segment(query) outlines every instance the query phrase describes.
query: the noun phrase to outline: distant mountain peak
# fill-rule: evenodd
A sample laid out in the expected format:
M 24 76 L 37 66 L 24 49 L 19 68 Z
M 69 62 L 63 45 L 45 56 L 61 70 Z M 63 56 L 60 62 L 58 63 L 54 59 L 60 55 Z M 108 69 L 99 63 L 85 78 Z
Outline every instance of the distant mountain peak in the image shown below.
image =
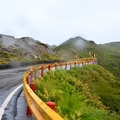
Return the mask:
M 98 45 L 93 41 L 91 40 L 88 42 L 92 45 Z

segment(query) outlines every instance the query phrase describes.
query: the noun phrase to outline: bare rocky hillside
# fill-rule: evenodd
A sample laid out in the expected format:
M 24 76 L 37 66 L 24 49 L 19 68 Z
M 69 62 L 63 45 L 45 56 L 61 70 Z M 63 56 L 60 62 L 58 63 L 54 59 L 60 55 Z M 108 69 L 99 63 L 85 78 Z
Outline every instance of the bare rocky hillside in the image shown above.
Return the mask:
M 32 38 L 28 37 L 16 38 L 12 36 L 4 35 L 0 34 L 0 64 L 3 64 L 8 63 L 13 61 L 22 62 L 30 61 L 41 60 L 50 60 L 54 58 L 55 57 L 55 53 L 51 50 L 48 48 L 46 44 L 42 43 L 39 41 L 35 40 Z

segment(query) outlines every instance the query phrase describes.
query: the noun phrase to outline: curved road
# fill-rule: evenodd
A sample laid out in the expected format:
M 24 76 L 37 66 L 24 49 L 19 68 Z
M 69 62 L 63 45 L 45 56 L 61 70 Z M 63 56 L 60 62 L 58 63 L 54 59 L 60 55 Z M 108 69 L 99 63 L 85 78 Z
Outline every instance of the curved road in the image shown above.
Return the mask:
M 9 97 L 12 91 L 13 93 L 13 89 L 15 91 L 16 88 L 21 85 L 23 81 L 22 80 L 22 79 L 24 72 L 28 70 L 29 68 L 29 66 L 25 66 L 23 68 L 23 66 L 21 67 L 8 69 L 0 70 L 0 120 L 3 114 L 3 113 L 7 110 L 3 108 L 7 108 L 7 109 L 9 108 L 13 110 L 13 114 L 11 112 L 10 115 L 8 111 L 7 114 L 8 118 L 9 116 L 14 115 L 11 117 L 11 118 L 15 115 L 14 110 L 17 110 L 13 108 L 13 105 L 12 107 L 10 103 L 10 105 L 7 103 L 9 102 L 8 99 L 9 98 L 8 95 Z M 14 103 L 11 104 L 16 104 L 15 103 L 15 97 L 14 97 L 12 102 Z M 8 107 L 6 107 L 8 105 L 10 106 Z M 19 89 L 18 93 L 20 91 Z
M 14 68 L 10 69 L 0 70 L 0 107 L 4 101 L 7 97 L 15 88 L 21 84 L 22 84 L 22 78 L 25 71 L 29 69 L 28 65 L 27 67 L 22 67 Z

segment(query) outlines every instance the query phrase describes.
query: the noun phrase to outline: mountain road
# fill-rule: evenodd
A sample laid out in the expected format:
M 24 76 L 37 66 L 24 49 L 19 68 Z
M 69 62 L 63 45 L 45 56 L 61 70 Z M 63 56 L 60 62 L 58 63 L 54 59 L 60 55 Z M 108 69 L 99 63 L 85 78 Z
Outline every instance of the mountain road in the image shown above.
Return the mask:
M 25 66 L 23 67 L 24 66 L 15 68 L 0 70 L 0 119 L 2 120 L 6 119 L 4 120 L 13 120 L 17 113 L 16 114 L 17 110 L 17 107 L 21 106 L 19 105 L 20 106 L 16 106 L 17 102 L 17 98 L 18 98 L 22 91 L 22 83 L 23 83 L 22 79 L 25 71 L 27 71 L 29 68 L 29 66 Z M 19 116 L 18 116 L 16 120 L 19 120 Z

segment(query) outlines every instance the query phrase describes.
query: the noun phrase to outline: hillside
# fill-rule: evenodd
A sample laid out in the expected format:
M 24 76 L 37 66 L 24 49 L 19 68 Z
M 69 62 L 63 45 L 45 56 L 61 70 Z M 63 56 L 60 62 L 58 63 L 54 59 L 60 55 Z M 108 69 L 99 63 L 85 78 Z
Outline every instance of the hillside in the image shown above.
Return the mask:
M 82 67 L 76 67 L 69 70 L 64 70 L 58 69 L 54 71 L 49 71 L 45 74 L 43 78 L 39 78 L 39 80 L 35 81 L 36 85 L 36 93 L 44 102 L 51 101 L 55 102 L 57 111 L 65 120 L 119 120 L 120 118 L 120 103 L 119 105 L 120 97 L 119 98 L 120 90 L 119 88 L 120 86 L 120 81 L 109 72 L 102 67 L 98 65 L 85 65 Z
M 80 37 L 74 37 L 76 38 L 71 38 L 60 45 L 52 49 L 52 50 L 58 54 L 62 57 L 69 60 L 70 59 L 75 59 L 76 57 L 81 58 L 86 57 L 90 57 L 91 55 L 92 49 L 95 47 L 97 47 L 97 44 L 93 41 L 88 41 Z
M 76 38 L 71 38 L 60 45 L 56 47 L 53 49 L 51 49 L 63 58 L 68 60 L 73 59 L 85 57 L 90 57 L 92 56 L 91 53 L 95 53 L 97 54 L 98 64 L 102 66 L 113 73 L 119 77 L 120 77 L 120 61 L 119 63 L 120 57 L 120 42 L 115 42 L 104 44 L 97 44 L 93 41 L 89 41 L 84 39 L 80 37 L 74 37 Z
M 28 37 L 16 38 L 12 36 L 4 35 L 0 34 L 0 64 L 6 64 L 12 62 L 28 62 L 32 61 L 47 60 L 53 60 L 51 59 L 55 58 L 55 53 L 51 50 L 50 50 L 46 44 L 42 43 L 39 41 L 35 40 L 32 38 Z

